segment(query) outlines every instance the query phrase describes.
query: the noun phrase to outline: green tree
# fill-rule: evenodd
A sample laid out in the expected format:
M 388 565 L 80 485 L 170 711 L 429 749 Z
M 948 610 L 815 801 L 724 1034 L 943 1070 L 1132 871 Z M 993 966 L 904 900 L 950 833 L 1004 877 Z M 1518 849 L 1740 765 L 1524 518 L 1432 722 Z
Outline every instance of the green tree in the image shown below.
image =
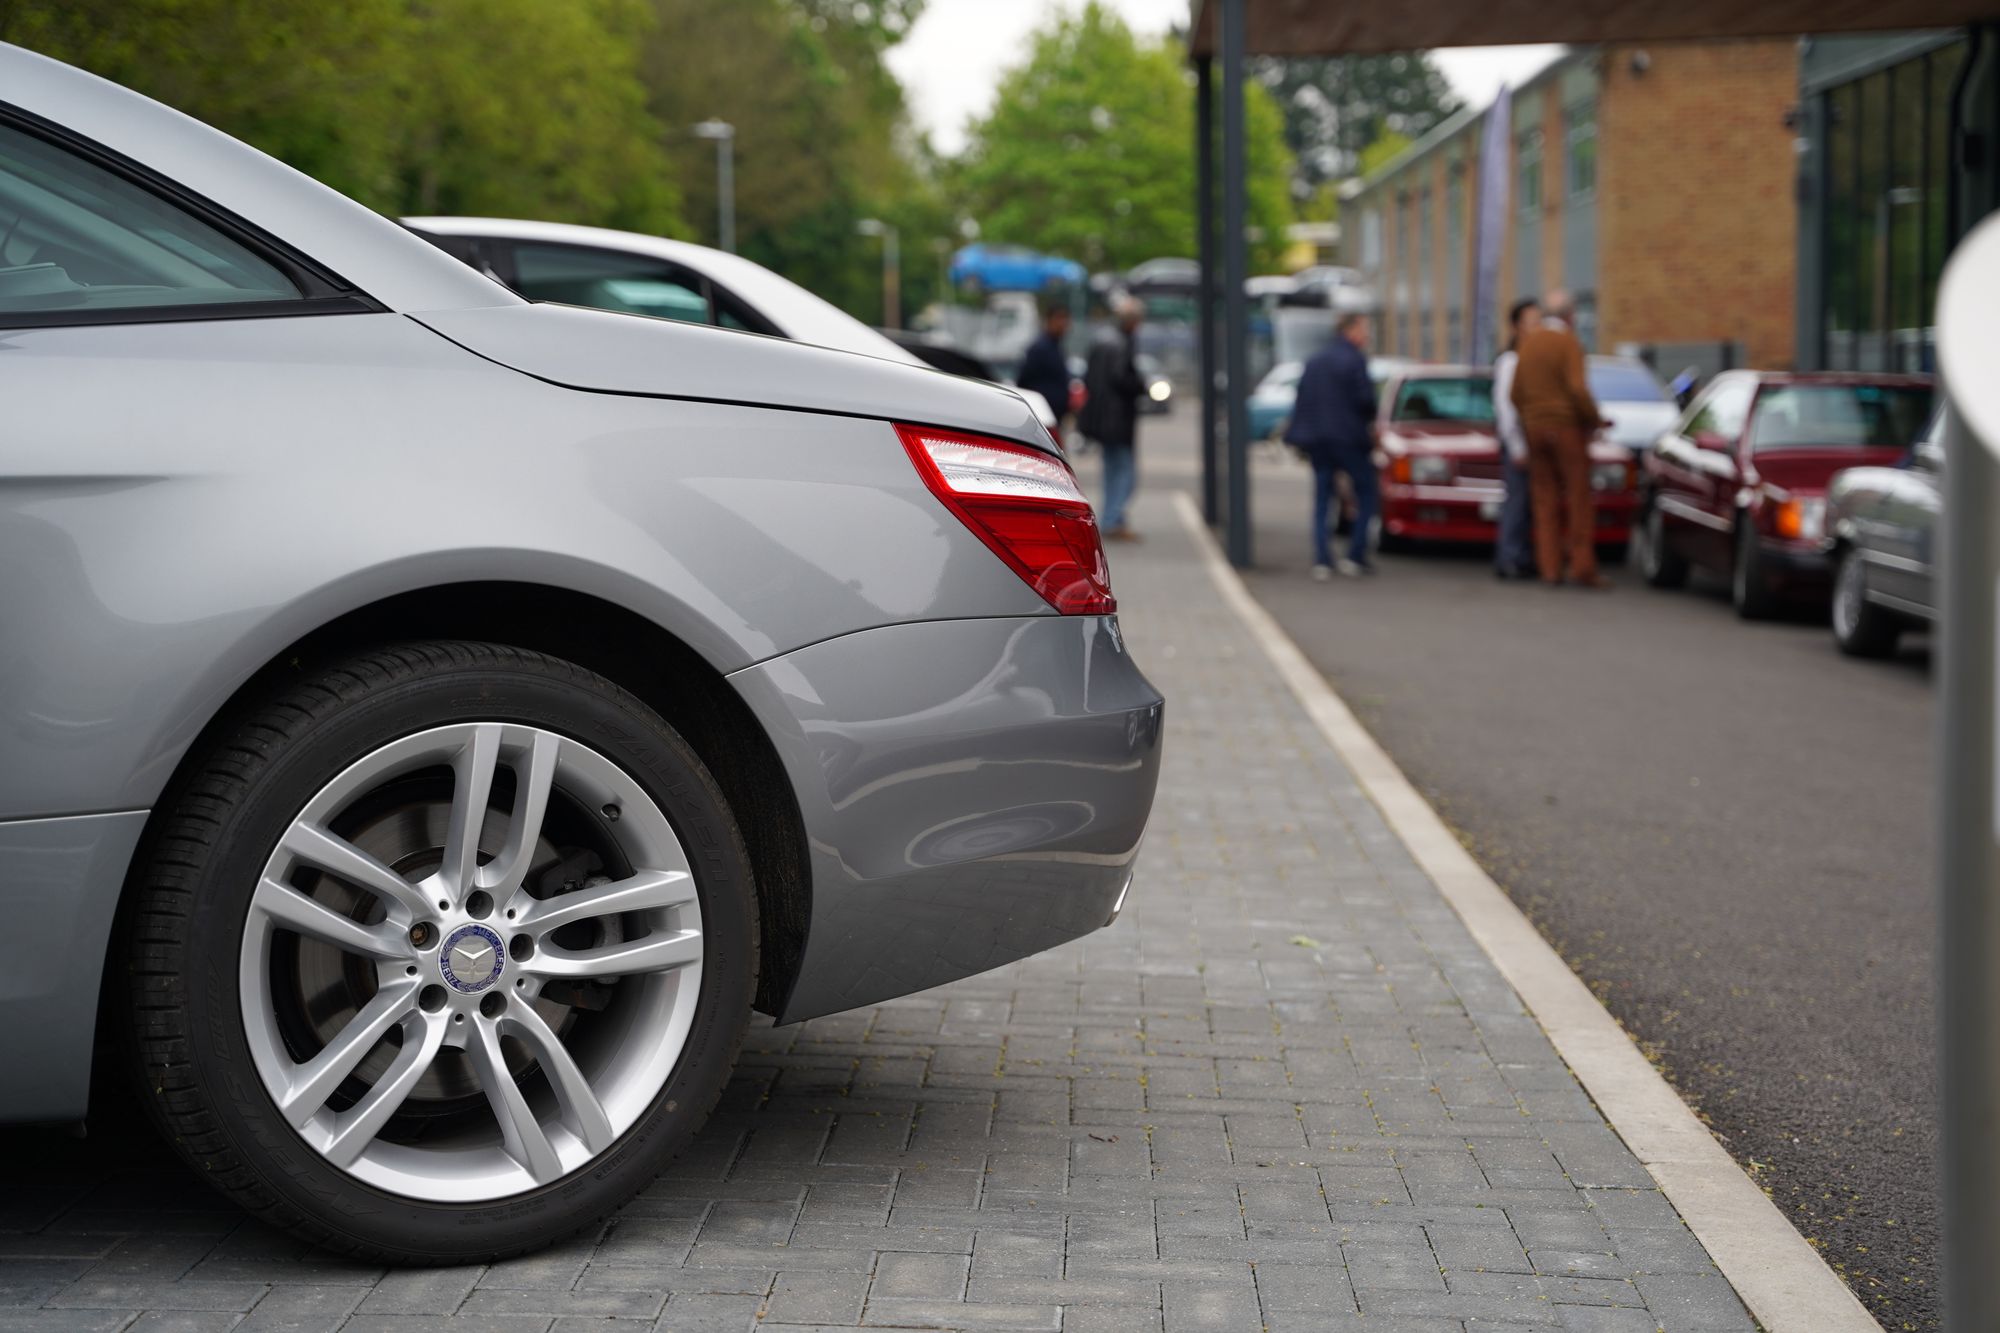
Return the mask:
M 638 0 L 349 0 L 318 6 L 288 0 L 5 0 L 0 3 L 0 37 L 104 75 L 215 125 L 384 212 L 484 212 L 676 231 L 680 225 L 677 198 L 635 68 L 639 37 L 651 16 Z
M 1363 149 L 1355 166 L 1355 175 L 1368 176 L 1406 151 L 1414 142 L 1413 137 L 1392 130 L 1385 132 Z
M 989 241 L 1017 243 L 1083 261 L 1092 268 L 1126 268 L 1151 257 L 1189 255 L 1195 250 L 1193 94 L 1184 48 L 1174 36 L 1143 43 L 1114 13 L 1092 0 L 1078 12 L 1062 15 L 1036 39 L 1026 61 L 1003 75 L 990 113 L 973 128 L 955 179 L 962 202 Z M 1260 87 L 1247 89 L 1248 208 L 1254 263 L 1268 267 L 1284 247 L 1283 228 L 1291 219 L 1288 183 L 1291 170 L 1279 108 Z
M 1295 156 L 1294 197 L 1305 198 L 1324 182 L 1361 174 L 1361 153 L 1386 135 L 1400 134 L 1414 141 L 1459 109 L 1459 100 L 1427 53 L 1413 52 L 1386 55 L 1319 58 L 1258 58 L 1251 64 L 1255 79 L 1269 90 L 1284 112 L 1286 145 Z
M 740 250 L 871 322 L 882 319 L 879 242 L 856 232 L 859 220 L 874 216 L 900 227 L 905 257 L 904 308 L 913 309 L 929 295 L 929 236 L 943 232 L 949 219 L 921 162 L 921 147 L 909 127 L 903 90 L 883 62 L 883 54 L 905 33 L 921 9 L 921 0 L 863 3 L 846 0 L 650 0 L 656 22 L 642 44 L 641 75 L 697 239 L 715 239 L 716 173 L 713 144 L 693 138 L 690 127 L 712 117 L 734 125 L 736 223 Z

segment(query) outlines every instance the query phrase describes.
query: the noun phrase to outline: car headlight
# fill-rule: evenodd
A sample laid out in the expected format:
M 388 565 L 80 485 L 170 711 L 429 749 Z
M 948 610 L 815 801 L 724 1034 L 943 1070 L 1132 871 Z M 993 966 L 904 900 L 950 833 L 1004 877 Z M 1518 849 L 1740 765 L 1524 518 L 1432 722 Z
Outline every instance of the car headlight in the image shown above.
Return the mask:
M 1600 494 L 1623 492 L 1629 488 L 1631 473 L 1630 464 L 1623 462 L 1593 464 L 1590 475 L 1592 490 Z
M 1410 482 L 1414 484 L 1449 484 L 1454 478 L 1454 468 L 1451 458 L 1438 455 L 1412 455 L 1408 457 Z
M 1823 497 L 1789 497 L 1776 506 L 1773 524 L 1775 534 L 1782 538 L 1808 542 L 1819 542 L 1825 535 L 1825 501 Z
M 1166 381 L 1162 380 L 1153 382 L 1149 389 L 1149 396 L 1153 401 L 1160 402 L 1167 400 L 1171 393 L 1171 385 Z

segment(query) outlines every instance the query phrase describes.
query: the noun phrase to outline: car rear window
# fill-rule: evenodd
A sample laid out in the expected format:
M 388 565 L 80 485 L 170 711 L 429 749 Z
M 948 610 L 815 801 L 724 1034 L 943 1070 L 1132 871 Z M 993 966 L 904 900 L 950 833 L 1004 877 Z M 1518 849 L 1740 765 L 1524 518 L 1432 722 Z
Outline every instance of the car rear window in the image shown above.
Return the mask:
M 1590 392 L 1599 402 L 1666 402 L 1666 392 L 1652 374 L 1642 366 L 1598 363 L 1588 366 L 1587 374 Z
M 299 300 L 302 292 L 275 266 L 209 224 L 101 166 L 51 143 L 0 125 L 0 315 L 93 315 L 98 312 Z
M 1427 377 L 1406 379 L 1399 388 L 1392 417 L 1396 421 L 1444 421 L 1490 425 L 1495 421 L 1491 378 L 1487 376 Z
M 1782 385 L 1767 387 L 1757 399 L 1751 423 L 1750 440 L 1752 451 L 1804 447 L 1906 448 L 1918 438 L 1931 414 L 1933 392 L 1927 387 L 1856 384 Z

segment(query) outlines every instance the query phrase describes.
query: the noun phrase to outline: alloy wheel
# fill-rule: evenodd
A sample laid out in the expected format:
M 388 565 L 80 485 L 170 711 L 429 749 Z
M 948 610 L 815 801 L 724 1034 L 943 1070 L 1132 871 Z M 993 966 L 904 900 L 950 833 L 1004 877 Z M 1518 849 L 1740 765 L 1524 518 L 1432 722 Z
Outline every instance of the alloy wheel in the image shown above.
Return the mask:
M 1832 611 L 1835 634 L 1842 640 L 1854 638 L 1863 610 L 1863 573 L 1858 556 L 1848 553 L 1839 563 L 1835 585 Z
M 519 1194 L 568 1176 L 606 1151 L 643 1116 L 672 1074 L 694 1020 L 704 952 L 700 905 L 689 862 L 666 814 L 631 775 L 588 744 L 516 722 L 466 722 L 425 730 L 382 746 L 351 764 L 299 809 L 269 858 L 250 903 L 239 954 L 240 1010 L 254 1065 L 279 1114 L 318 1154 L 362 1183 L 428 1202 L 476 1202 Z
M 1661 555 L 1664 541 L 1663 522 L 1658 506 L 1648 506 L 1644 522 L 1640 526 L 1640 565 L 1642 575 L 1649 579 L 1658 579 L 1661 567 Z

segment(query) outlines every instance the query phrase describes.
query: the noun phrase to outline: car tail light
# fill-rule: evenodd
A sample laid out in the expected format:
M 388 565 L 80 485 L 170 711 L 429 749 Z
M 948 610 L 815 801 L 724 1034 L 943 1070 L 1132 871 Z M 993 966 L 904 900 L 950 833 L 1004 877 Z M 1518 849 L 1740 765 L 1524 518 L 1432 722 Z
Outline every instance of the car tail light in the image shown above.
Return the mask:
M 1066 462 L 1024 445 L 952 431 L 899 424 L 897 432 L 926 485 L 950 511 L 1059 612 L 1068 615 L 1108 614 L 1117 610 L 1095 516 Z

